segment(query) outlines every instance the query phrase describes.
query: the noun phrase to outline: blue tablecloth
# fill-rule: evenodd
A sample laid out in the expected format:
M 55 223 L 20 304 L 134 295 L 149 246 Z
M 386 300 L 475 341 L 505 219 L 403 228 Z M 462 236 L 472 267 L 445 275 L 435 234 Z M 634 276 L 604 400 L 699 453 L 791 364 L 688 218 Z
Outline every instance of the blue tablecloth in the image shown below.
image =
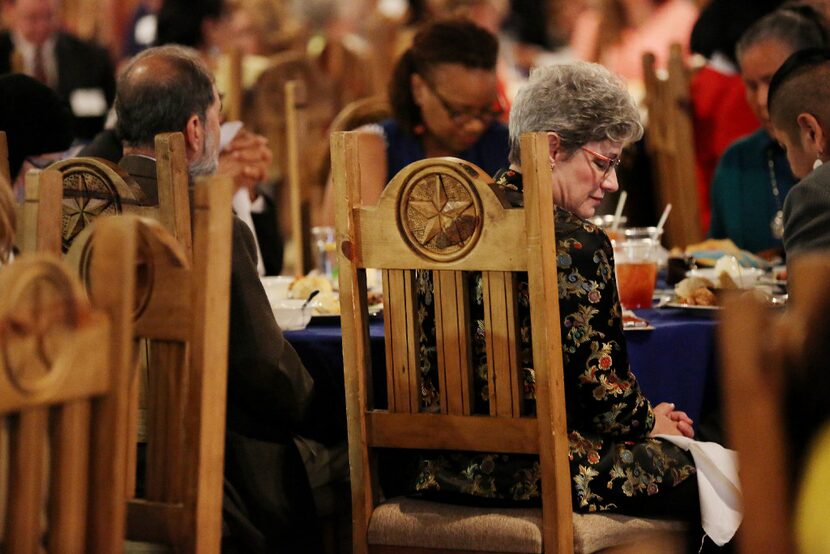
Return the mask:
M 637 311 L 638 315 L 650 321 L 656 329 L 649 331 L 626 331 L 631 366 L 645 394 L 653 404 L 665 401 L 675 403 L 677 409 L 685 410 L 696 423 L 717 407 L 717 360 L 715 342 L 716 320 L 709 311 L 703 314 L 671 309 L 646 309 Z M 333 425 L 345 436 L 345 408 L 342 366 L 342 337 L 339 325 L 312 326 L 300 331 L 285 332 L 285 337 L 295 348 L 314 379 L 318 393 L 316 408 L 327 410 Z M 372 339 L 372 358 L 376 364 L 384 363 L 383 321 L 370 323 L 370 335 Z

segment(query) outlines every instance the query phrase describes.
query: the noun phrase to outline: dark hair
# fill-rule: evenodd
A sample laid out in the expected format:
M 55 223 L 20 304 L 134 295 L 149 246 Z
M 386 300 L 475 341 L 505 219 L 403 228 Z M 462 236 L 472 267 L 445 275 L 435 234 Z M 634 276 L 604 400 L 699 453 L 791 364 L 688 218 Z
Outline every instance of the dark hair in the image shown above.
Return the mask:
M 155 45 L 177 44 L 197 48 L 202 48 L 204 41 L 202 26 L 205 19 L 218 19 L 227 13 L 224 0 L 165 0 L 157 16 L 157 31 Z
M 747 49 L 755 44 L 765 40 L 776 40 L 787 45 L 794 51 L 801 50 L 806 48 L 821 47 L 828 45 L 828 33 L 825 20 L 812 6 L 801 3 L 790 3 L 760 19 L 748 29 L 741 37 L 736 46 L 736 54 L 739 60 Z
M 182 46 L 169 45 L 146 50 L 133 58 L 118 79 L 115 106 L 117 117 L 117 131 L 124 142 L 131 146 L 153 147 L 155 134 L 166 132 L 183 131 L 189 118 L 195 113 L 204 123 L 207 111 L 215 100 L 213 77 L 195 52 Z M 151 69 L 136 74 L 140 67 Z
M 743 0 L 712 0 L 702 10 L 692 30 L 690 40 L 690 50 L 710 59 L 717 52 L 723 54 L 733 63 L 737 66 L 737 58 L 735 52 L 737 43 L 746 30 L 762 17 L 773 11 L 779 7 L 781 0 L 754 0 L 750 2 Z
M 416 73 L 427 79 L 435 66 L 442 64 L 458 64 L 471 69 L 495 70 L 498 51 L 498 41 L 494 35 L 466 19 L 454 18 L 434 21 L 426 24 L 415 35 L 412 46 L 402 55 L 395 66 L 389 89 L 389 96 L 393 114 L 403 128 L 411 132 L 422 122 L 421 112 L 414 99 L 411 87 L 411 76 Z
M 33 78 L 23 74 L 8 74 L 0 77 L 0 129 L 6 132 L 7 136 L 10 173 L 13 180 L 19 171 L 25 159 L 30 156 L 66 150 L 73 140 L 72 128 L 74 119 L 68 105 L 50 88 Z
M 826 115 L 818 113 L 826 102 L 827 94 L 830 90 L 827 80 L 830 58 L 830 48 L 810 48 L 795 52 L 785 61 L 772 77 L 768 90 L 767 106 L 773 123 L 795 137 L 797 127 L 796 118 L 798 112 L 815 111 L 818 118 Z M 825 70 L 824 78 L 815 72 L 823 67 Z

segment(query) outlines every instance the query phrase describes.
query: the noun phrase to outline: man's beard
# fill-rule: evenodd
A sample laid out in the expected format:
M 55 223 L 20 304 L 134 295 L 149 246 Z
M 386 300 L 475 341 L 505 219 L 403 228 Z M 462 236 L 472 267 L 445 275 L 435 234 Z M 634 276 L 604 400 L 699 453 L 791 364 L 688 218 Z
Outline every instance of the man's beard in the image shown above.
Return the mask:
M 217 171 L 219 154 L 218 147 L 218 136 L 214 136 L 214 133 L 207 132 L 205 137 L 205 141 L 202 156 L 190 164 L 188 170 L 191 178 L 213 175 Z

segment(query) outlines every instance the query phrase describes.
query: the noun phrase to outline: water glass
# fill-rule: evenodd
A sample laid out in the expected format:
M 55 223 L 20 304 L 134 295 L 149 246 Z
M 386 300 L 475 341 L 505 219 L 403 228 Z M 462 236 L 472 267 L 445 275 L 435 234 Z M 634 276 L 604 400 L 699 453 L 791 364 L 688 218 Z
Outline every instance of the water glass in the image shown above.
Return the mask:
M 337 262 L 335 236 L 335 231 L 333 227 L 327 226 L 318 226 L 311 229 L 311 235 L 315 257 L 314 264 L 315 269 L 322 275 L 333 281 L 337 278 Z

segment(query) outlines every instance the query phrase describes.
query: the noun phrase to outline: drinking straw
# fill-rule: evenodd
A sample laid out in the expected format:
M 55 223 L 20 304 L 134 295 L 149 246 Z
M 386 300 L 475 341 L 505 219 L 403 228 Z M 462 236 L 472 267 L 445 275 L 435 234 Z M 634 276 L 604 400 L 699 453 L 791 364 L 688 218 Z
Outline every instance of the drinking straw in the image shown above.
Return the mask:
M 624 189 L 620 194 L 614 215 L 614 218 L 611 226 L 612 231 L 617 231 L 619 226 L 622 213 L 627 197 L 627 193 Z
M 657 227 L 658 233 L 662 231 L 668 216 L 672 208 L 671 203 L 668 203 L 665 207 L 661 216 L 658 222 Z

